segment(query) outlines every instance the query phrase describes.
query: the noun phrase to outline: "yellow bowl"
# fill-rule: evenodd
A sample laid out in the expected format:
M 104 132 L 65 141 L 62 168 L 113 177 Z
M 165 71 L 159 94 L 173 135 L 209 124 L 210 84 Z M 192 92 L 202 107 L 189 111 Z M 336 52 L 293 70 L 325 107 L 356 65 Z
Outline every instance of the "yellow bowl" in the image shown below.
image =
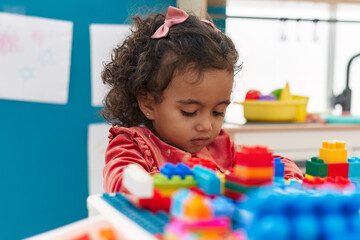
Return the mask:
M 275 101 L 253 100 L 246 100 L 239 104 L 242 104 L 244 108 L 244 117 L 249 121 L 268 121 L 284 122 L 288 121 L 301 122 L 305 122 L 307 113 L 306 110 L 308 99 L 308 97 L 292 95 L 292 100 L 282 101 Z

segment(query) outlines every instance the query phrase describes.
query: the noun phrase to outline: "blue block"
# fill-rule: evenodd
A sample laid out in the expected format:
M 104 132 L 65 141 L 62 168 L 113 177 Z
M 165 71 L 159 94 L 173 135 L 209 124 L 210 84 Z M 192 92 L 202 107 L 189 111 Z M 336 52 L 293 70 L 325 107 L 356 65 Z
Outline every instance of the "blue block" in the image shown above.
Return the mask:
M 352 182 L 355 186 L 355 192 L 360 192 L 360 178 L 351 178 L 350 181 L 351 179 L 351 184 Z
M 353 157 L 348 159 L 349 165 L 349 178 L 360 178 L 360 158 L 358 157 Z
M 314 239 L 320 239 L 321 233 L 321 228 L 319 219 L 314 215 L 306 212 L 295 216 L 292 221 L 292 232 L 293 238 L 290 239 L 308 240 Z
M 282 215 L 278 214 L 280 215 L 271 215 L 265 216 L 258 221 L 256 225 L 258 226 L 256 228 L 252 228 L 248 230 L 248 235 L 249 239 L 256 240 L 272 239 L 281 240 L 290 240 L 290 222 L 287 218 Z
M 211 202 L 213 208 L 214 214 L 214 216 L 218 217 L 223 216 L 230 217 L 228 218 L 233 218 L 235 211 L 236 206 L 235 205 L 233 201 L 223 196 L 219 196 L 219 197 L 214 198 Z
M 184 179 L 186 175 L 193 175 L 193 173 L 191 169 L 186 165 L 182 163 L 179 163 L 176 165 L 169 163 L 167 163 L 160 169 L 160 173 L 166 175 L 170 180 L 172 176 L 177 175 Z
M 360 204 L 360 193 L 345 193 L 323 189 L 322 191 L 310 192 L 294 192 L 284 191 L 280 189 L 262 188 L 257 191 L 252 193 L 247 200 L 238 203 L 240 208 L 245 214 L 237 210 L 237 218 L 241 219 L 247 216 L 252 216 L 247 218 L 247 222 L 244 227 L 250 239 L 268 239 L 270 235 L 272 239 L 358 239 L 360 232 L 360 218 L 359 214 Z
M 222 193 L 221 192 L 221 183 L 220 179 L 216 176 L 215 172 L 209 169 L 202 166 L 195 166 L 193 169 L 194 177 L 197 183 L 198 183 L 198 187 L 203 190 L 206 194 L 213 195 Z
M 273 186 L 274 186 L 284 189 L 287 185 L 285 180 L 283 176 L 282 178 L 281 176 L 279 177 L 274 177 L 273 180 Z
M 171 210 L 170 208 L 171 215 L 176 217 L 181 218 L 183 214 L 183 204 L 185 201 L 185 199 L 189 197 L 191 193 L 191 191 L 187 189 L 180 189 L 172 196 L 171 203 Z
M 274 177 L 284 177 L 285 171 L 284 172 L 285 166 L 285 165 L 282 161 L 281 163 L 281 158 L 274 158 Z
M 159 212 L 156 214 L 150 212 L 144 209 L 137 208 L 131 203 L 121 194 L 117 193 L 116 195 L 103 194 L 102 199 L 104 200 L 120 212 L 152 234 L 163 234 L 165 225 L 169 223 L 169 215 L 164 212 Z

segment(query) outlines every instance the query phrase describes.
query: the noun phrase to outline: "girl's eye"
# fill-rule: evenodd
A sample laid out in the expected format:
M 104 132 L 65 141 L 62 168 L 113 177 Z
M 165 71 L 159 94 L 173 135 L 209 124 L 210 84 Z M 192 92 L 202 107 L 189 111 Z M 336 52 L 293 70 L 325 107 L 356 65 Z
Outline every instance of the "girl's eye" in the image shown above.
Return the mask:
M 194 116 L 196 113 L 196 111 L 192 112 L 188 112 L 181 110 L 182 115 L 189 117 Z
M 214 116 L 218 116 L 223 117 L 224 116 L 224 112 L 221 112 L 213 111 Z

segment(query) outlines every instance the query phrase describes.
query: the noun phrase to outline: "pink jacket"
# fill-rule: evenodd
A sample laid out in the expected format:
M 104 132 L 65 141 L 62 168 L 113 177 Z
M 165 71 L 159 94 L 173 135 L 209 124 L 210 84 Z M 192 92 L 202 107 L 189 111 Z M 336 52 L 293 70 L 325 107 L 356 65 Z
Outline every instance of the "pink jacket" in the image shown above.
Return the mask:
M 232 169 L 234 164 L 235 148 L 234 144 L 230 140 L 229 136 L 223 129 L 217 138 L 210 144 L 197 153 L 193 154 L 183 151 L 166 143 L 161 140 L 152 132 L 148 128 L 142 127 L 133 127 L 129 128 L 117 127 L 112 127 L 109 131 L 109 144 L 106 151 L 105 158 L 105 166 L 103 170 L 104 182 L 104 188 L 105 192 L 116 192 L 123 191 L 122 184 L 122 170 L 129 164 L 138 164 L 150 173 L 154 173 L 159 172 L 160 167 L 167 162 L 174 163 L 182 162 L 192 157 L 196 157 L 200 158 L 209 159 L 213 161 L 221 172 Z M 302 179 L 301 172 L 294 162 L 289 159 L 281 158 L 285 165 L 285 178 L 293 178 Z

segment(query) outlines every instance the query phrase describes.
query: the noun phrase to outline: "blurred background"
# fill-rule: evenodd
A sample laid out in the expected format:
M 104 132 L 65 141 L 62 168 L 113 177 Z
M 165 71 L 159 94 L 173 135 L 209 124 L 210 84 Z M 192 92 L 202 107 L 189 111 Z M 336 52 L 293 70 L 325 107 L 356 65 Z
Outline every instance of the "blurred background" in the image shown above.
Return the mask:
M 107 142 L 91 142 L 90 133 L 106 139 L 107 131 L 90 129 L 89 125 L 103 122 L 98 113 L 101 109 L 101 101 L 106 89 L 101 85 L 100 76 L 103 63 L 109 60 L 111 50 L 129 32 L 130 16 L 166 10 L 169 5 L 177 6 L 181 1 L 171 0 L 122 0 L 84 1 L 0 0 L 0 104 L 2 112 L 0 120 L 0 184 L 1 188 L 0 221 L 0 239 L 22 239 L 87 217 L 86 198 L 94 192 L 89 191 L 89 175 L 94 174 L 101 178 L 101 168 L 87 162 L 90 157 L 103 152 Z M 309 97 L 308 112 L 340 112 L 339 106 L 333 108 L 330 103 L 331 94 L 340 94 L 345 87 L 347 65 L 350 58 L 360 52 L 360 1 L 299 0 L 295 1 L 255 0 L 207 0 L 207 11 L 218 27 L 232 38 L 240 54 L 243 70 L 237 75 L 233 97 L 233 101 L 243 101 L 248 90 L 255 89 L 268 93 L 289 83 L 292 93 Z M 353 92 L 351 114 L 360 115 L 360 73 L 359 60 L 353 60 L 356 67 L 352 67 L 350 86 Z M 225 122 L 239 124 L 245 124 L 242 105 L 230 104 Z M 102 151 L 90 152 L 97 147 Z M 96 147 L 88 150 L 88 144 Z M 93 183 L 101 187 L 101 181 Z M 103 163 L 101 156 L 96 161 Z

